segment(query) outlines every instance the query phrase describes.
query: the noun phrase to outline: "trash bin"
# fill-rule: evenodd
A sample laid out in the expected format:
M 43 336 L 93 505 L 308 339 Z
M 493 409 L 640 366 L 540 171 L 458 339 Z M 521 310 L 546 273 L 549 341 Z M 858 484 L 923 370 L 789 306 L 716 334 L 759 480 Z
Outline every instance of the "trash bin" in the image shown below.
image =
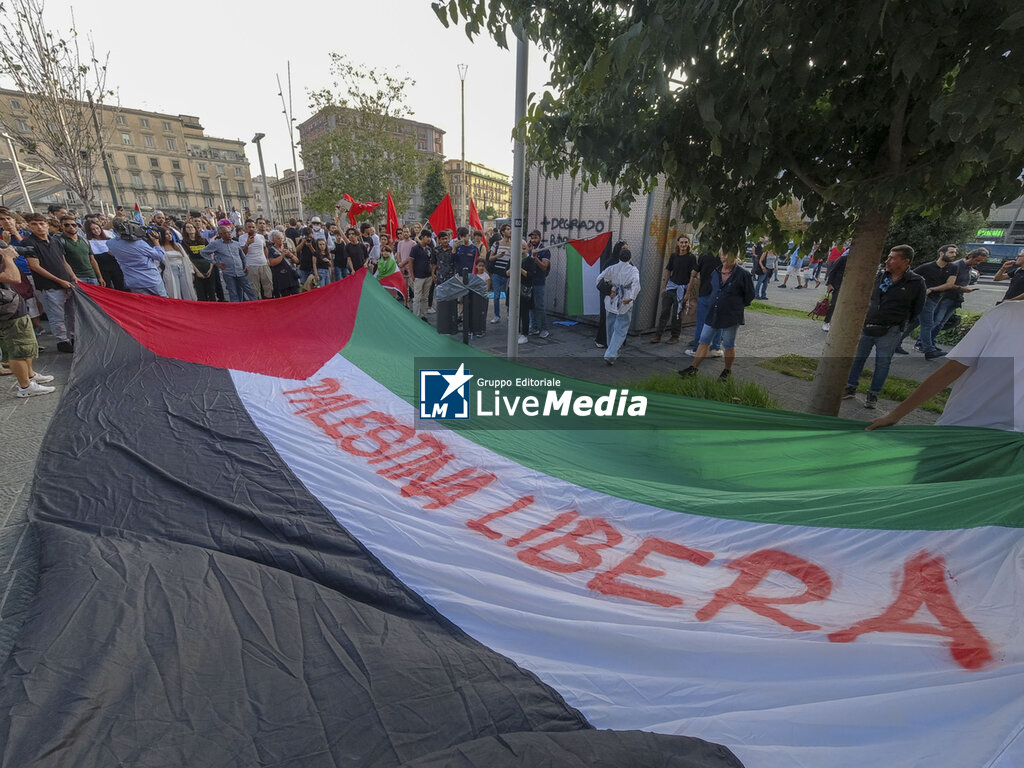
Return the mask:
M 486 332 L 486 320 L 487 310 L 489 303 L 487 297 L 471 290 L 468 295 L 468 299 L 469 329 L 471 333 L 480 334 Z
M 460 299 L 437 300 L 435 296 L 436 324 L 438 334 L 454 334 L 459 331 L 458 312 L 458 307 L 461 301 Z

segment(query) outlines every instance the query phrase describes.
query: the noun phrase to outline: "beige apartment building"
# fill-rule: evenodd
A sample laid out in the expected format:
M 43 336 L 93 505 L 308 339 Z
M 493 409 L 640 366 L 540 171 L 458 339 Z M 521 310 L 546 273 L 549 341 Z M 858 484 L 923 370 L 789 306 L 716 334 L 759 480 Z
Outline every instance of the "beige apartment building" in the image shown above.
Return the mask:
M 107 136 L 106 152 L 119 204 L 131 211 L 137 203 L 144 214 L 158 209 L 173 215 L 184 215 L 190 210 L 222 207 L 225 211 L 254 209 L 253 183 L 243 141 L 206 136 L 199 117 L 190 115 L 173 115 L 126 108 L 105 107 L 100 110 L 100 118 Z M 18 133 L 31 136 L 30 117 L 23 104 L 30 96 L 20 92 L 0 89 L 0 108 L 12 117 Z M 95 170 L 97 209 L 112 210 L 111 192 L 103 168 L 100 164 Z M 76 196 L 68 189 L 64 202 L 73 207 L 79 204 Z M 40 204 L 30 190 L 34 208 Z M 10 203 L 19 208 L 25 207 L 11 198 Z M 31 158 L 21 157 L 22 162 L 31 163 Z
M 510 208 L 512 187 L 508 175 L 498 172 L 476 163 L 466 161 L 466 173 L 462 173 L 462 161 L 458 159 L 444 161 L 444 173 L 447 187 L 450 193 L 457 222 L 468 221 L 468 209 L 470 200 L 474 201 L 478 212 L 490 206 L 494 208 L 498 218 L 510 217 Z M 462 193 L 464 178 L 466 183 L 467 193 L 464 199 Z
M 443 142 L 445 131 L 435 126 L 404 118 L 396 118 L 397 134 L 411 138 L 418 150 L 430 160 L 444 161 Z M 337 127 L 339 118 L 347 112 L 353 111 L 342 108 L 326 108 L 320 110 L 298 126 L 300 137 L 300 143 L 310 141 Z M 423 203 L 421 190 L 418 186 L 411 194 L 410 199 L 403 205 L 402 201 L 396 201 L 400 220 L 407 223 L 420 219 L 420 213 Z M 383 200 L 383 189 L 381 193 Z

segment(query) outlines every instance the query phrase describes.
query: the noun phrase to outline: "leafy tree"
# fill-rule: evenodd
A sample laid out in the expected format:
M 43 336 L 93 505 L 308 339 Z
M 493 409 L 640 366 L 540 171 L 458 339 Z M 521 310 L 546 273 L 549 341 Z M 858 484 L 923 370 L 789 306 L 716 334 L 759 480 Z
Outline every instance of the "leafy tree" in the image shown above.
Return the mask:
M 916 212 L 909 212 L 894 218 L 890 226 L 886 241 L 886 249 L 901 243 L 911 244 L 916 250 L 914 265 L 934 260 L 940 247 L 946 244 L 955 244 L 959 246 L 976 240 L 976 232 L 985 222 L 985 216 L 976 212 L 961 211 L 949 216 L 926 216 Z
M 331 53 L 331 70 L 334 80 L 331 87 L 310 92 L 311 108 L 327 121 L 328 129 L 317 137 L 303 142 L 301 153 L 304 167 L 313 173 L 311 190 L 303 200 L 312 210 L 331 211 L 346 192 L 359 201 L 382 201 L 389 188 L 399 210 L 405 207 L 422 174 L 422 154 L 415 147 L 415 137 L 404 133 L 398 120 L 410 114 L 403 95 L 416 84 L 411 78 L 355 65 L 340 53 Z
M 448 192 L 445 182 L 442 166 L 440 162 L 434 161 L 429 164 L 422 188 L 422 207 L 421 211 L 422 217 L 426 220 L 434 211 Z
M 0 4 L 0 24 L 6 33 L 7 43 L 0 47 L 0 73 L 25 95 L 22 101 L 24 113 L 0 112 L 0 126 L 28 153 L 33 155 L 90 209 L 95 195 L 96 180 L 95 171 L 101 160 L 114 121 L 103 127 L 98 116 L 113 99 L 114 93 L 106 87 L 108 54 L 100 60 L 90 39 L 84 59 L 72 18 L 72 30 L 55 34 L 43 22 L 44 3 L 40 0 L 7 0 Z M 22 119 L 30 125 L 30 133 L 18 128 Z
M 498 211 L 491 205 L 486 205 L 478 211 L 478 215 L 481 221 L 492 221 L 498 218 Z
M 470 38 L 485 32 L 504 46 L 510 24 L 547 50 L 553 89 L 531 105 L 523 130 L 534 155 L 551 172 L 576 172 L 586 179 L 614 181 L 620 208 L 655 183 L 663 183 L 683 201 L 682 217 L 705 225 L 701 240 L 739 249 L 748 234 L 769 233 L 777 242 L 785 237 L 772 209 L 796 197 L 813 223 L 806 236 L 825 241 L 852 230 L 852 246 L 844 286 L 816 378 L 810 410 L 836 414 L 893 211 L 907 209 L 946 215 L 959 209 L 982 210 L 1021 194 L 1020 170 L 1024 165 L 1024 69 L 1020 40 L 1024 17 L 1017 0 L 935 0 L 826 4 L 816 0 L 633 0 L 592 0 L 585 13 L 564 0 L 454 0 L 433 6 L 442 23 L 463 23 Z

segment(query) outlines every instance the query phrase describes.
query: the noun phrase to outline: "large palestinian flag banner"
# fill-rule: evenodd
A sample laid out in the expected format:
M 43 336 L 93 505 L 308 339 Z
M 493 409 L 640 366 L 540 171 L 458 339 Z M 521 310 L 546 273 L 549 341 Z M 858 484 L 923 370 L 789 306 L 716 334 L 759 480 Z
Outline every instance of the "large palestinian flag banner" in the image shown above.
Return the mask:
M 495 366 L 508 381 L 547 382 L 550 375 L 489 357 L 450 341 L 410 315 L 374 280 L 363 274 L 289 299 L 229 305 L 175 301 L 87 287 L 78 295 L 80 326 L 72 375 L 39 457 L 31 513 L 41 546 L 39 589 L 0 684 L 0 766 L 682 766 L 693 768 L 1019 767 L 1024 764 L 1024 554 L 1020 487 L 1024 436 L 971 428 L 904 427 L 869 433 L 857 422 L 616 391 L 607 428 L 557 428 L 561 403 L 578 415 L 610 395 L 608 388 L 559 376 L 551 419 L 533 430 L 482 412 L 503 383 L 466 380 L 475 367 Z M 441 397 L 487 391 L 468 420 L 424 420 L 415 355 L 462 359 Z

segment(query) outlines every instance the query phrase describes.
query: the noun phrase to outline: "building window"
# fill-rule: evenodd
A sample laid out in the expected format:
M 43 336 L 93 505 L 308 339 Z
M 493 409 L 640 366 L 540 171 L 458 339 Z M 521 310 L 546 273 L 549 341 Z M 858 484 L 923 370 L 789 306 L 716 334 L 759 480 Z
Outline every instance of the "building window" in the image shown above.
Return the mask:
M 167 149 L 171 151 L 176 151 L 176 146 L 175 139 L 169 137 L 166 139 Z
M 155 144 L 154 137 L 149 135 L 144 135 L 144 143 L 147 148 L 155 148 Z
M 203 203 L 205 207 L 213 207 L 214 202 L 212 197 L 208 196 L 203 198 Z
M 137 203 L 143 206 L 149 206 L 148 200 L 148 196 L 144 193 L 137 193 Z
M 166 132 L 171 132 L 172 130 L 172 126 L 170 122 L 171 121 L 163 121 L 163 130 Z
M 222 164 L 217 164 L 216 166 L 216 170 L 217 174 L 222 175 L 224 175 L 226 171 L 225 170 L 225 166 Z
M 22 119 L 17 119 L 17 129 L 22 132 L 29 132 L 30 128 L 27 122 Z
M 161 191 L 165 189 L 165 185 L 162 176 L 154 176 L 154 184 L 156 189 Z
M 163 194 L 159 194 L 157 197 L 158 205 L 162 207 L 169 207 L 170 203 L 170 199 L 168 195 Z
M 129 166 L 137 167 L 138 165 L 137 156 L 133 155 L 126 155 L 126 161 Z
M 197 170 L 200 172 L 206 172 L 206 165 L 204 162 L 200 162 L 198 163 L 197 164 Z
M 178 206 L 183 209 L 188 209 L 188 200 L 186 196 L 180 195 L 177 198 L 178 202 Z
M 148 118 L 140 118 L 140 126 L 144 128 L 146 128 L 150 127 L 149 121 Z
M 239 195 L 244 196 L 246 195 L 246 189 L 244 181 L 238 181 L 237 183 L 238 191 Z
M 172 170 L 180 170 L 180 161 L 174 160 L 171 161 Z
M 11 99 L 10 104 L 12 109 L 20 110 L 23 108 L 21 102 L 17 99 Z
M 121 133 L 121 139 L 123 145 L 131 145 L 132 143 L 130 134 L 126 133 Z
M 186 188 L 184 182 L 184 180 L 180 178 L 175 178 L 175 187 L 176 191 L 181 192 L 185 192 Z
M 116 120 L 117 124 L 122 125 L 126 125 L 127 123 L 125 116 L 122 114 L 118 114 Z
M 159 168 L 159 162 L 158 158 L 152 157 L 150 159 L 149 157 L 150 167 L 153 168 Z
M 236 177 L 240 177 L 243 175 L 242 168 L 240 167 L 234 167 L 234 174 Z
M 132 187 L 137 189 L 142 187 L 142 178 L 140 174 L 136 173 L 131 173 L 131 181 Z
M 201 178 L 202 191 L 207 192 L 212 191 L 209 178 Z

